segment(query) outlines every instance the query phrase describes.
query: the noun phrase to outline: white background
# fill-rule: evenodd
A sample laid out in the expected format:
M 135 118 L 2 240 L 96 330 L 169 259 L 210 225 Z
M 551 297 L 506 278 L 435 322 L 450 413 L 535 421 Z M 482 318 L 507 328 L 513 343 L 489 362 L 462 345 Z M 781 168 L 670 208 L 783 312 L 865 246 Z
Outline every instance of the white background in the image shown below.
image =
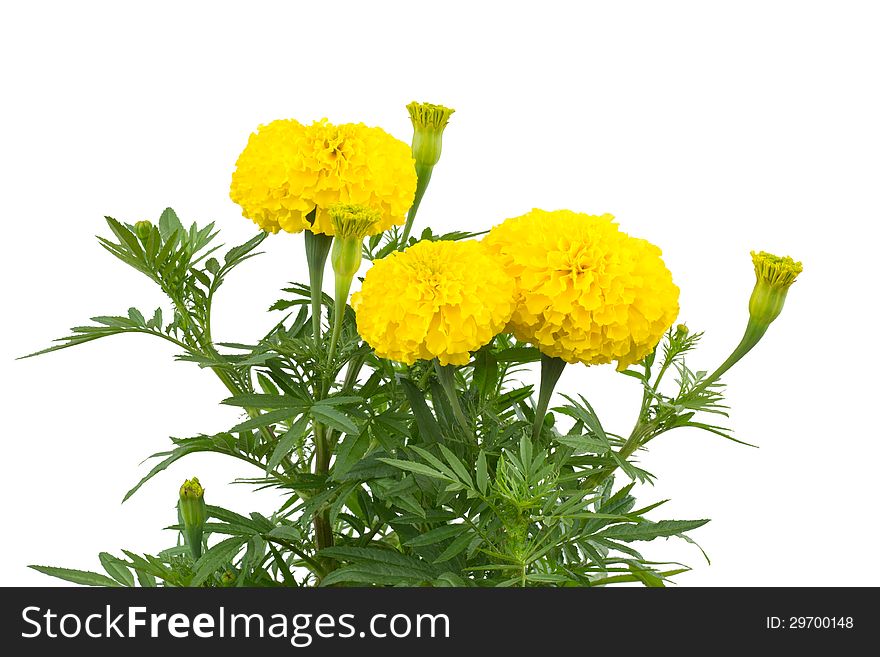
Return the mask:
M 761 446 L 757 451 L 702 433 L 682 431 L 658 438 L 641 462 L 660 479 L 638 493 L 643 503 L 673 498 L 655 517 L 714 519 L 693 535 L 713 557 L 709 567 L 694 547 L 677 541 L 643 544 L 645 555 L 694 565 L 680 585 L 879 585 L 880 577 L 870 563 L 877 550 L 876 269 L 880 137 L 876 66 L 880 59 L 875 3 L 865 2 L 298 3 L 8 3 L 0 17 L 2 205 L 2 425 L 3 585 L 58 583 L 25 568 L 28 562 L 97 570 L 99 550 L 156 551 L 169 545 L 178 485 L 194 473 L 206 484 L 208 500 L 244 512 L 270 509 L 275 498 L 228 482 L 260 473 L 214 454 L 189 457 L 156 478 L 123 506 L 121 496 L 147 470 L 138 461 L 169 446 L 168 437 L 226 430 L 238 417 L 234 409 L 217 406 L 226 391 L 210 373 L 172 359 L 174 347 L 146 336 L 120 336 L 33 360 L 13 361 L 97 314 L 123 314 L 133 304 L 150 313 L 163 300 L 148 280 L 102 251 L 93 235 L 107 235 L 103 214 L 134 223 L 173 206 L 185 222 L 216 220 L 229 246 L 255 233 L 227 195 L 236 156 L 257 124 L 279 118 L 365 121 L 408 141 L 411 133 L 404 105 L 415 98 L 457 108 L 417 224 L 480 230 L 535 207 L 616 214 L 624 230 L 658 243 L 681 289 L 681 320 L 707 334 L 691 365 L 712 370 L 740 339 L 753 280 L 749 249 L 787 253 L 803 261 L 806 270 L 762 343 L 726 377 L 736 436 Z M 264 242 L 267 253 L 243 266 L 221 291 L 216 318 L 217 339 L 252 341 L 278 320 L 265 311 L 285 281 L 306 279 L 301 236 L 279 235 Z M 588 395 L 612 431 L 629 430 L 638 384 L 606 367 L 568 367 L 559 388 Z

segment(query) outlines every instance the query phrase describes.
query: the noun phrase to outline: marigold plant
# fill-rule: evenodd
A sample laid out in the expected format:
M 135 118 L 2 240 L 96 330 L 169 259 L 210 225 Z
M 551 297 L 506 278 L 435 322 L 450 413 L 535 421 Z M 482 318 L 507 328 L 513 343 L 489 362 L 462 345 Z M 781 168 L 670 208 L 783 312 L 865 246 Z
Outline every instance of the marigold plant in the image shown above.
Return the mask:
M 412 231 L 454 110 L 437 104 L 413 103 L 407 108 L 414 127 L 411 147 L 375 127 L 280 120 L 259 127 L 235 164 L 230 196 L 262 231 L 244 244 L 219 252 L 214 224 L 185 226 L 170 207 L 155 222 L 106 220 L 112 236 L 98 239 L 107 251 L 151 280 L 167 296 L 167 304 L 146 314 L 134 307 L 122 314 L 97 316 L 40 354 L 123 333 L 149 335 L 173 346 L 175 358 L 217 376 L 229 393 L 221 402 L 241 413 L 229 428 L 175 439 L 124 499 L 155 478 L 178 507 L 166 549 L 150 555 L 132 549 L 98 556 L 105 573 L 38 565 L 38 571 L 87 585 L 222 587 L 239 586 L 603 586 L 627 581 L 659 587 L 688 568 L 642 555 L 640 543 L 677 536 L 688 542 L 707 519 L 676 520 L 656 518 L 661 502 L 635 503 L 636 487 L 654 479 L 637 458 L 650 441 L 678 427 L 692 427 L 739 442 L 716 418 L 727 416 L 721 377 L 753 349 L 780 315 L 790 287 L 802 270 L 800 263 L 761 252 L 753 254 L 756 278 L 743 339 L 713 371 L 691 367 L 701 334 L 677 324 L 679 291 L 656 246 L 622 232 L 611 216 L 535 210 L 497 224 L 489 233 Z M 282 230 L 303 241 L 310 282 L 289 284 L 270 310 L 281 313 L 265 335 L 220 343 L 212 335 L 212 306 L 222 282 Z M 203 476 L 175 485 L 159 474 L 196 451 L 233 457 L 244 468 L 241 481 L 281 492 L 281 503 L 269 514 L 211 506 L 208 491 L 220 485 Z M 632 428 L 607 426 L 589 400 L 592 390 L 554 391 L 564 368 L 614 363 L 640 395 Z M 333 297 L 322 287 L 329 257 L 334 277 Z M 361 289 L 348 296 L 366 260 Z M 498 218 L 486 216 L 480 228 L 489 228 Z

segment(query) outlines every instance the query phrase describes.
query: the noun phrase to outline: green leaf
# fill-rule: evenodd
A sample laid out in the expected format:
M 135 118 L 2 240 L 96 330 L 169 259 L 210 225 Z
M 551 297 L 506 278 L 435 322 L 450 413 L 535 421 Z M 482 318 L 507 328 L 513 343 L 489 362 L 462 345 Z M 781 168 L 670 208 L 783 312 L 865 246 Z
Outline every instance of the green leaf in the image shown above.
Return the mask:
M 580 435 L 557 436 L 556 441 L 562 444 L 573 448 L 578 451 L 601 455 L 609 452 L 609 444 L 603 441 Z
M 655 538 L 675 536 L 681 533 L 695 529 L 709 523 L 708 519 L 700 520 L 664 520 L 657 522 L 645 522 L 637 524 L 623 524 L 613 525 L 604 531 L 596 537 L 620 540 L 625 542 L 638 541 L 649 541 Z
M 455 454 L 444 445 L 440 444 L 439 446 L 447 461 L 459 479 L 469 487 L 473 489 L 474 485 L 468 470 Z
M 431 530 L 405 542 L 404 544 L 410 547 L 417 547 L 431 545 L 456 536 L 467 529 L 466 525 L 458 524 L 460 525 L 445 525 Z
M 89 586 L 120 587 L 120 585 L 117 581 L 101 574 L 88 571 L 77 570 L 64 568 L 34 565 L 29 565 L 30 568 L 47 575 L 78 584 Z
M 182 237 L 186 232 L 177 215 L 173 209 L 169 207 L 164 210 L 160 216 L 158 228 L 163 240 L 167 241 L 171 236 L 175 232 Z
M 289 395 L 267 394 L 252 393 L 246 394 L 238 395 L 224 399 L 221 403 L 228 405 L 247 408 L 254 408 L 263 410 L 268 409 L 279 409 L 288 408 L 305 409 L 307 405 L 301 398 Z
M 221 541 L 205 552 L 193 566 L 194 574 L 190 586 L 198 586 L 207 580 L 220 568 L 233 559 L 240 549 L 249 539 L 248 537 L 234 536 Z
M 320 552 L 319 556 L 332 558 L 345 562 L 354 562 L 354 565 L 341 568 L 332 572 L 322 580 L 321 585 L 326 586 L 341 582 L 359 582 L 359 583 L 416 585 L 433 578 L 434 572 L 426 563 L 415 558 L 390 550 L 368 547 L 352 547 L 340 546 L 325 549 Z
M 100 552 L 99 558 L 103 567 L 112 578 L 124 586 L 134 587 L 134 577 L 130 569 L 128 564 L 124 561 L 106 552 Z
M 142 313 L 136 308 L 133 307 L 128 310 L 128 317 L 138 326 L 146 326 L 146 321 Z
M 402 494 L 394 497 L 394 503 L 399 506 L 419 516 L 423 519 L 426 518 L 426 513 L 416 499 L 412 494 Z
M 475 538 L 470 531 L 465 531 L 448 545 L 434 561 L 433 563 L 436 564 L 445 562 L 455 557 L 467 548 Z
M 155 454 L 150 458 L 168 455 L 169 456 L 151 469 L 148 474 L 141 479 L 134 487 L 127 492 L 123 499 L 123 502 L 127 501 L 135 492 L 154 476 L 182 457 L 192 453 L 206 451 L 215 451 L 215 444 L 208 438 L 191 441 L 182 446 L 177 448 L 171 452 L 164 452 Z
M 161 307 L 155 309 L 152 319 L 147 323 L 147 327 L 155 329 L 161 331 L 163 327 L 163 320 L 162 311 Z
M 400 469 L 447 481 L 453 481 L 455 480 L 419 462 L 407 461 L 397 459 L 385 458 L 380 458 L 379 460 L 392 466 Z
M 156 577 L 151 573 L 144 571 L 140 569 L 137 569 L 136 572 L 138 582 L 142 588 L 152 588 L 157 586 Z
M 481 451 L 478 456 L 476 463 L 476 484 L 478 489 L 481 494 L 485 495 L 487 491 L 488 481 L 488 470 L 485 452 Z
M 443 432 L 439 424 L 427 405 L 423 394 L 412 382 L 405 378 L 401 378 L 400 382 L 408 400 L 417 424 L 423 442 L 427 444 L 432 443 L 440 443 L 444 442 Z
M 289 408 L 283 408 L 258 415 L 243 422 L 230 429 L 228 433 L 237 433 L 265 426 L 276 424 L 279 422 L 290 419 L 300 414 L 301 409 Z
M 332 479 L 337 480 L 348 472 L 351 466 L 362 458 L 366 452 L 370 444 L 370 439 L 369 434 L 365 429 L 357 433 L 349 433 L 342 441 L 337 448 L 336 453 L 336 459 L 334 463 L 333 470 Z
M 243 244 L 233 248 L 227 252 L 224 258 L 225 265 L 227 269 L 231 268 L 242 262 L 248 258 L 258 255 L 250 252 L 262 243 L 269 234 L 265 232 L 259 232 L 254 238 Z
M 266 466 L 266 472 L 269 473 L 277 467 L 288 453 L 292 450 L 298 439 L 302 437 L 307 429 L 310 419 L 306 414 L 301 416 L 279 440 Z
M 498 362 L 494 355 L 490 352 L 491 342 L 490 345 L 485 346 L 476 353 L 474 359 L 473 382 L 479 394 L 485 397 L 490 395 L 494 391 L 498 381 L 499 371 Z
M 332 406 L 316 404 L 311 407 L 310 412 L 314 419 L 343 433 L 353 434 L 358 432 L 358 427 L 349 418 Z

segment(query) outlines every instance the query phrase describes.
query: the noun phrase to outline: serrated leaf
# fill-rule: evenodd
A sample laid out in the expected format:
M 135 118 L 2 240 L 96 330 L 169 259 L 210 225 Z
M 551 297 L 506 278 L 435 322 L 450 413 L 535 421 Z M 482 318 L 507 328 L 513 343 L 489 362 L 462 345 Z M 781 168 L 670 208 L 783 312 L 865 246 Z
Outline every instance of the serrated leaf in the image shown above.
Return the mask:
M 609 452 L 609 446 L 606 442 L 580 435 L 568 435 L 566 436 L 560 436 L 554 439 L 559 443 L 573 448 L 578 451 L 601 455 Z
M 434 564 L 443 563 L 453 558 L 462 552 L 471 544 L 474 539 L 474 535 L 467 531 L 465 531 L 448 545 L 433 562 Z
M 597 538 L 608 538 L 627 542 L 636 541 L 649 541 L 659 537 L 669 537 L 698 528 L 708 523 L 708 519 L 700 520 L 664 520 L 656 522 L 646 522 L 635 524 L 620 524 L 614 525 L 603 531 Z
M 439 446 L 441 451 L 454 472 L 459 479 L 470 488 L 474 487 L 472 479 L 468 470 L 456 455 L 444 445 L 440 444 Z
M 243 422 L 230 429 L 228 433 L 237 433 L 265 426 L 276 424 L 279 422 L 290 419 L 300 414 L 301 410 L 294 408 L 283 408 L 258 415 Z
M 175 232 L 179 235 L 183 236 L 186 232 L 176 213 L 172 208 L 169 207 L 164 210 L 160 216 L 158 228 L 163 240 L 167 241 Z
M 439 472 L 428 466 L 418 462 L 387 458 L 380 458 L 379 460 L 387 464 L 400 469 L 447 481 L 452 481 L 449 477 Z
M 196 441 L 192 441 L 169 452 L 158 453 L 152 456 L 156 457 L 169 455 L 165 459 L 155 466 L 131 489 L 126 494 L 123 499 L 123 502 L 127 501 L 135 492 L 154 476 L 182 457 L 192 453 L 203 451 L 215 451 L 215 446 L 211 439 L 207 439 Z
M 227 405 L 248 408 L 254 408 L 263 410 L 270 409 L 294 408 L 301 409 L 305 409 L 306 404 L 301 398 L 289 395 L 251 393 L 234 396 L 224 399 L 221 403 Z
M 315 420 L 332 428 L 343 433 L 358 433 L 358 427 L 344 414 L 332 406 L 315 404 L 310 408 L 310 413 Z
M 99 558 L 103 567 L 112 578 L 124 586 L 130 587 L 134 587 L 134 577 L 127 563 L 124 561 L 106 552 L 100 552 Z
M 146 326 L 146 321 L 142 313 L 136 308 L 133 307 L 128 309 L 128 317 L 138 326 Z
M 410 547 L 419 547 L 433 544 L 456 536 L 467 529 L 467 525 L 446 525 L 433 529 L 407 541 L 404 544 Z
M 292 450 L 298 439 L 302 437 L 307 429 L 310 419 L 305 413 L 295 422 L 291 425 L 290 429 L 283 434 L 279 440 L 266 466 L 267 473 L 269 473 L 277 467 L 288 453 Z
M 88 571 L 46 566 L 30 565 L 30 568 L 47 575 L 78 584 L 89 586 L 120 587 L 120 584 L 116 580 L 101 574 Z
M 194 574 L 190 586 L 199 586 L 215 573 L 219 568 L 232 560 L 244 544 L 248 541 L 248 537 L 233 536 L 218 543 L 205 552 L 193 566 Z

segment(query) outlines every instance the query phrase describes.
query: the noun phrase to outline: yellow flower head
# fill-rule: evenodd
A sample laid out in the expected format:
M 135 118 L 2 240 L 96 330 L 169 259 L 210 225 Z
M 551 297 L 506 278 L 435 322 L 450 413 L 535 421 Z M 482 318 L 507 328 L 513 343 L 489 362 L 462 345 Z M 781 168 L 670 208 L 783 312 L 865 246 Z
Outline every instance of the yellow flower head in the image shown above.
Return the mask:
M 353 296 L 351 302 L 356 313 L 358 332 L 379 356 L 408 364 L 437 358 L 441 364 L 465 365 L 469 361 L 471 352 L 486 344 L 505 327 L 514 309 L 515 284 L 496 259 L 489 255 L 481 243 L 474 241 L 424 241 L 375 262 L 367 272 L 361 290 Z
M 599 364 L 617 360 L 621 370 L 640 360 L 652 350 L 677 316 L 679 290 L 660 257 L 660 249 L 644 240 L 631 237 L 619 230 L 611 215 L 593 216 L 564 210 L 551 212 L 535 209 L 525 215 L 510 219 L 493 228 L 482 242 L 496 255 L 517 283 L 517 306 L 508 327 L 518 339 L 533 343 L 546 355 L 560 358 L 570 363 Z
M 356 124 L 333 125 L 325 119 L 306 126 L 292 119 L 274 121 L 258 128 L 239 157 L 232 178 L 230 198 L 242 207 L 243 215 L 267 231 L 276 233 L 280 230 L 296 233 L 306 229 L 316 233 L 334 234 L 329 208 L 337 203 L 355 204 L 373 208 L 379 212 L 380 218 L 371 229 L 373 234 L 404 223 L 406 213 L 413 201 L 417 179 L 410 147 L 379 128 Z M 315 211 L 314 224 L 306 216 Z

